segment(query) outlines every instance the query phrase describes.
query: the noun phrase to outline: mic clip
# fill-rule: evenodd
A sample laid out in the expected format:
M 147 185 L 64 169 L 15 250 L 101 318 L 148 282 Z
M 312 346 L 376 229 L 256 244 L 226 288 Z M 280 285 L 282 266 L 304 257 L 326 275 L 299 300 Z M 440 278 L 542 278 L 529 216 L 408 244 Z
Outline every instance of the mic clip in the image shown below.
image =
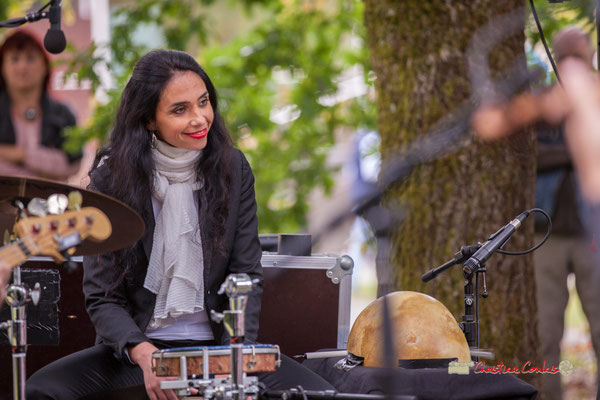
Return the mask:
M 427 282 L 435 278 L 438 274 L 451 267 L 457 264 L 462 264 L 466 260 L 471 257 L 482 246 L 481 242 L 475 245 L 463 246 L 462 245 L 460 250 L 454 255 L 453 259 L 449 260 L 444 264 L 438 267 L 432 269 L 426 273 L 421 278 L 423 282 Z
M 494 238 L 503 231 L 506 227 L 506 226 L 507 225 L 503 226 L 497 231 L 489 236 L 488 241 L 492 240 Z
M 485 266 L 480 264 L 479 260 L 478 260 L 474 257 L 470 257 L 463 265 L 463 275 L 466 280 L 470 280 L 474 274 L 480 270 L 480 269 L 485 268 Z

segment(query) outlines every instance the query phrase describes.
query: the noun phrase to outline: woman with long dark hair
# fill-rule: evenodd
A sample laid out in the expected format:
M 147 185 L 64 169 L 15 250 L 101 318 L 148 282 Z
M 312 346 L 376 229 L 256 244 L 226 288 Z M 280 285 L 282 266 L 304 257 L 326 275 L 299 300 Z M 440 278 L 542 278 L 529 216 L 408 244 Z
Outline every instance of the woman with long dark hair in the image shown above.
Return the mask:
M 229 339 L 221 324 L 217 324 L 208 318 L 208 310 L 222 311 L 227 308 L 227 297 L 216 293 L 229 273 L 244 273 L 262 282 L 261 250 L 258 238 L 254 181 L 250 166 L 241 152 L 235 149 L 219 113 L 216 91 L 208 76 L 189 54 L 171 50 L 155 50 L 138 60 L 124 90 L 109 145 L 98 154 L 91 175 L 91 188 L 112 196 L 128 204 L 141 215 L 146 224 L 146 232 L 139 241 L 130 247 L 110 254 L 84 257 L 84 274 L 83 287 L 87 309 L 97 333 L 97 345 L 59 360 L 39 370 L 27 381 L 27 399 L 46 398 L 67 399 L 94 396 L 98 398 L 127 398 L 176 399 L 173 390 L 160 390 L 160 380 L 151 369 L 151 354 L 159 348 L 227 344 Z M 311 389 L 333 389 L 324 380 L 289 359 L 284 359 L 284 366 L 277 372 L 262 376 L 261 381 L 268 387 L 289 388 L 298 384 Z M 260 283 L 249 296 L 245 316 L 246 342 L 256 341 L 262 288 Z

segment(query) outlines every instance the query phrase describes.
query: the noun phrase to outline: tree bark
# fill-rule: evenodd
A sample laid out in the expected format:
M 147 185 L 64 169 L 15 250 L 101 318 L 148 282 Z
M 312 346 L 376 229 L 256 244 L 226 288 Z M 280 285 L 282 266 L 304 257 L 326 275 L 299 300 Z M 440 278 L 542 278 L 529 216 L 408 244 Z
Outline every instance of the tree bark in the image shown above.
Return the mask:
M 457 153 L 418 167 L 404 183 L 385 192 L 383 203 L 391 210 L 403 209 L 403 221 L 392 231 L 389 255 L 390 270 L 377 271 L 379 276 L 390 276 L 391 282 L 380 282 L 380 294 L 392 290 L 413 290 L 429 294 L 444 303 L 459 321 L 464 311 L 463 290 L 464 281 L 460 265 L 448 270 L 426 285 L 419 278 L 426 271 L 449 260 L 463 245 L 484 242 L 487 237 L 523 211 L 533 207 L 535 174 L 535 138 L 529 131 L 499 142 L 485 143 L 473 139 Z M 523 6 L 523 0 L 483 0 L 461 1 L 439 0 L 365 0 L 365 20 L 372 63 L 376 76 L 378 127 L 382 139 L 381 150 L 383 164 L 401 149 L 470 97 L 471 91 L 467 69 L 466 51 L 473 33 L 496 16 Z M 480 301 L 480 327 L 481 347 L 494 349 L 497 358 L 486 363 L 520 367 L 527 361 L 537 362 L 536 305 L 532 255 L 513 257 L 496 254 L 487 263 L 487 286 L 490 298 Z M 492 49 L 490 64 L 493 72 L 501 71 L 517 62 L 517 58 L 524 56 L 524 33 L 524 28 Z M 507 244 L 506 250 L 524 250 L 533 244 L 533 220 L 532 216 Z M 538 387 L 539 373 L 518 376 Z

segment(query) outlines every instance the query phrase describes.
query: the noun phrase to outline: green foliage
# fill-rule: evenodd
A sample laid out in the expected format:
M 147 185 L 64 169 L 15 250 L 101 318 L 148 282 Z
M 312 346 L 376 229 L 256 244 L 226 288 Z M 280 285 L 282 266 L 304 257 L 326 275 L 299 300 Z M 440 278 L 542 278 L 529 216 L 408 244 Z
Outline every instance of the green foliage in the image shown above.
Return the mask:
M 591 33 L 595 30 L 594 23 L 594 17 L 596 2 L 588 0 L 572 0 L 561 3 L 550 3 L 546 0 L 534 1 L 534 5 L 538 15 L 544 34 L 549 46 L 551 46 L 551 41 L 555 34 L 563 28 L 569 25 L 579 25 L 586 31 Z M 528 22 L 526 25 L 526 36 L 534 45 L 541 42 L 540 36 L 528 1 L 527 0 L 528 16 Z M 592 44 L 596 41 L 592 39 Z
M 334 130 L 339 126 L 357 123 L 356 116 L 365 115 L 365 109 L 353 103 L 347 107 L 336 105 L 330 107 L 318 103 L 321 96 L 334 94 L 337 89 L 333 79 L 349 66 L 360 61 L 360 53 L 345 50 L 346 46 L 339 44 L 349 39 L 348 34 L 360 18 L 360 9 L 351 10 L 356 14 L 340 13 L 333 18 L 318 10 L 302 11 L 296 8 L 283 10 L 251 33 L 235 41 L 225 49 L 219 46 L 214 46 L 203 51 L 202 62 L 220 90 L 225 104 L 224 115 L 239 146 L 250 158 L 257 180 L 257 199 L 260 206 L 259 220 L 263 229 L 280 232 L 297 231 L 308 208 L 306 200 L 309 191 L 317 185 L 329 190 L 333 183 L 329 174 L 324 173 L 326 152 L 333 141 Z M 279 125 L 269 120 L 272 109 L 286 106 L 299 115 L 295 120 Z M 288 81 L 280 84 L 275 83 L 278 76 Z M 350 107 L 354 114 L 347 111 Z
M 133 41 L 138 27 L 147 25 L 159 27 L 164 35 L 166 47 L 188 51 L 195 56 L 211 77 L 219 93 L 221 111 L 235 141 L 248 157 L 255 174 L 260 230 L 264 232 L 296 232 L 304 226 L 309 191 L 318 186 L 328 191 L 333 185 L 331 174 L 325 164 L 327 152 L 333 143 L 336 128 L 343 126 L 374 128 L 375 124 L 374 104 L 364 96 L 335 104 L 324 102 L 324 96 L 334 95 L 337 90 L 336 80 L 342 72 L 353 66 L 361 66 L 366 82 L 369 69 L 364 41 L 364 27 L 362 21 L 362 3 L 350 0 L 340 0 L 322 5 L 318 2 L 308 1 L 245 0 L 241 2 L 246 12 L 261 20 L 256 27 L 244 32 L 226 44 L 219 44 L 212 33 L 229 15 L 213 15 L 208 7 L 215 0 L 173 0 L 168 2 L 156 0 L 141 0 L 116 12 L 109 49 L 113 59 L 108 66 L 117 83 L 115 89 L 108 92 L 109 102 L 97 107 L 89 124 L 69 131 L 68 148 L 77 148 L 90 138 L 105 140 L 108 136 L 122 90 L 135 61 L 150 48 Z M 92 66 L 103 62 L 97 56 L 96 48 L 92 47 L 79 53 L 73 53 L 71 69 L 77 72 L 80 79 L 89 79 L 96 90 L 100 82 Z M 295 117 L 284 123 L 274 123 L 272 115 L 283 110 Z
M 7 12 L 9 8 L 14 2 L 14 0 L 13 1 L 9 0 L 0 0 L 0 20 L 4 20 L 7 19 Z

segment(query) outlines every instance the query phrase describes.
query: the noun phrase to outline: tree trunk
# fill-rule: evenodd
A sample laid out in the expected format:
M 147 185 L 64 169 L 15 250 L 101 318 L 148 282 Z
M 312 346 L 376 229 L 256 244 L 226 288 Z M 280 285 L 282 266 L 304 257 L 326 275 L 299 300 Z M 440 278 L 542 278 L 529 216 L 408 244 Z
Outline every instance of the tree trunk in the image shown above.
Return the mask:
M 389 290 L 413 290 L 430 294 L 448 307 L 459 321 L 464 310 L 462 273 L 460 265 L 448 270 L 426 285 L 419 278 L 426 271 L 449 260 L 463 245 L 484 242 L 488 236 L 526 209 L 533 207 L 535 172 L 535 140 L 530 131 L 499 142 L 488 144 L 474 139 L 457 153 L 418 167 L 404 183 L 387 191 L 383 202 L 390 208 L 404 210 L 403 221 L 391 235 L 389 257 L 391 282 L 380 282 L 380 293 Z M 461 1 L 433 0 L 366 0 L 365 5 L 365 20 L 372 63 L 376 76 L 378 127 L 382 139 L 381 150 L 383 163 L 467 99 L 472 94 L 467 71 L 466 52 L 473 32 L 496 16 L 523 6 L 523 0 L 483 0 Z M 497 358 L 486 363 L 494 365 L 501 362 L 510 367 L 520 367 L 527 361 L 537 362 L 536 308 L 533 263 L 531 255 L 515 257 L 496 254 L 487 263 L 487 286 L 490 297 L 480 302 L 480 329 L 481 347 L 494 349 Z M 501 71 L 514 64 L 524 51 L 524 34 L 521 30 L 493 49 L 490 64 L 493 72 Z M 532 216 L 505 246 L 509 250 L 523 250 L 530 247 L 533 241 L 533 220 Z M 518 376 L 538 386 L 538 373 Z M 379 276 L 385 276 L 386 271 L 378 271 Z

